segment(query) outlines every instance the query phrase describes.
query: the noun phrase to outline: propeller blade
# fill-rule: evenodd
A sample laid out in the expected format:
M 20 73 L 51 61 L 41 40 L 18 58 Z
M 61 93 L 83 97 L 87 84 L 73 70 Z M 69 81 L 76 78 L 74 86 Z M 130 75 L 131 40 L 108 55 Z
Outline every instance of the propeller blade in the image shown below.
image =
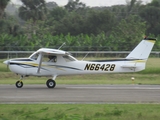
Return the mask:
M 10 61 L 8 60 L 7 60 L 3 62 L 4 64 L 8 65 Z
M 10 60 L 5 60 L 7 61 L 2 62 L 7 65 L 7 72 L 9 69 Z

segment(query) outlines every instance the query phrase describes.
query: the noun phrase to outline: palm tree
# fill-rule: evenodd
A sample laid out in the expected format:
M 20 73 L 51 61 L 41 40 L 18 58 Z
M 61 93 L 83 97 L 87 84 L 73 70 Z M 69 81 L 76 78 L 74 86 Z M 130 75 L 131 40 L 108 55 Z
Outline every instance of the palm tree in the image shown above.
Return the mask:
M 4 11 L 7 5 L 10 0 L 0 0 L 0 19 L 2 19 L 4 14 Z

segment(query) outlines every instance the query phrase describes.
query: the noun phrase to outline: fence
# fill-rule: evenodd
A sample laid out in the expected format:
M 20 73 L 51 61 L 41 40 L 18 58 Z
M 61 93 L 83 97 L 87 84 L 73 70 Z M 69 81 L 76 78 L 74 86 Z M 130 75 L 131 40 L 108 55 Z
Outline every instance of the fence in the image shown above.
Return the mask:
M 113 57 L 118 58 L 125 57 L 131 52 L 129 51 L 69 51 L 69 53 L 70 53 L 75 57 L 81 57 L 83 58 L 84 56 L 91 57 Z M 0 51 L 0 58 L 3 59 L 13 58 L 26 57 L 30 56 L 30 54 L 31 54 L 35 51 Z M 160 55 L 160 51 L 152 51 L 150 57 L 158 57 L 159 59 Z

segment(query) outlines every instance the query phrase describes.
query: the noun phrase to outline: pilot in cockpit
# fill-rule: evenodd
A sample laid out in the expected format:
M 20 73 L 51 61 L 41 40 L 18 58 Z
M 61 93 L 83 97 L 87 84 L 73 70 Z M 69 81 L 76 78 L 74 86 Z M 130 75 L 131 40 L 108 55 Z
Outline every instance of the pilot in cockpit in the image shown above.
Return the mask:
M 48 62 L 56 62 L 57 60 L 57 56 L 52 56 L 50 55 L 48 56 L 49 60 Z

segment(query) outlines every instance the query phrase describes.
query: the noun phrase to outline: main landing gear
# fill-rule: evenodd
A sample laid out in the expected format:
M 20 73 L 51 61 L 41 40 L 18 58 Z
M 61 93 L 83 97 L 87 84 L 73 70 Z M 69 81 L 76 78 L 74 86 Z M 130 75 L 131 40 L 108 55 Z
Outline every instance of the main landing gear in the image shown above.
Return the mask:
M 51 79 L 48 79 L 46 83 L 47 87 L 49 88 L 53 88 L 57 85 L 56 84 L 55 80 L 57 76 L 55 76 Z
M 56 85 L 56 83 L 54 79 L 57 77 L 55 76 L 54 75 L 53 79 L 48 79 L 46 83 L 47 87 L 50 88 L 54 88 Z M 23 87 L 23 83 L 22 80 L 24 76 L 22 76 L 21 75 L 20 80 L 17 81 L 15 85 L 16 85 L 17 88 L 22 88 Z
M 18 88 L 22 88 L 23 86 L 23 82 L 19 80 L 19 81 L 16 82 L 16 87 Z
M 56 82 L 54 80 L 50 79 L 48 79 L 46 83 L 47 87 L 50 88 L 54 88 L 56 86 Z

